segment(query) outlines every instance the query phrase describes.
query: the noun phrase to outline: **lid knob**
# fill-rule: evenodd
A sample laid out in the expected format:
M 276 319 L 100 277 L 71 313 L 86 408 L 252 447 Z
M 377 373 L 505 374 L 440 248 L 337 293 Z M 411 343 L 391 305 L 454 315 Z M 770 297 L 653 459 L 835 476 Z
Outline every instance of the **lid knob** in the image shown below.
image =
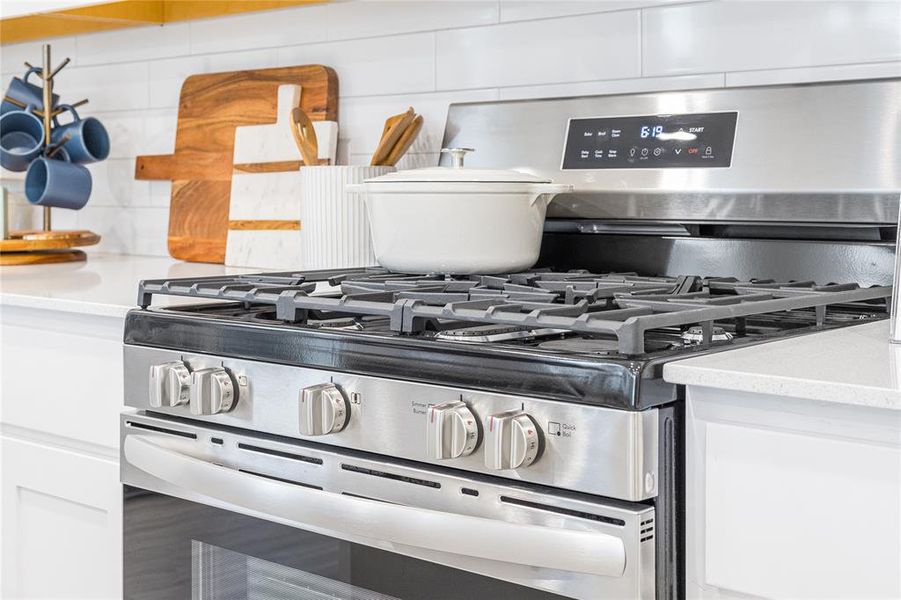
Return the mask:
M 470 152 L 474 152 L 474 148 L 443 148 L 440 153 L 449 153 L 451 156 L 453 168 L 463 168 L 465 155 Z

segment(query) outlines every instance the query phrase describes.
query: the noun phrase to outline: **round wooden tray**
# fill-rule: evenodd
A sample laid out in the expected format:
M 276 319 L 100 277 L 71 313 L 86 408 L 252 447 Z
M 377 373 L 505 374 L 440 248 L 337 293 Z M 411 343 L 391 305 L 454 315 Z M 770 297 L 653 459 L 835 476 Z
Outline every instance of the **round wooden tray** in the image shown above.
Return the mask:
M 31 230 L 11 231 L 9 238 L 0 240 L 0 253 L 72 248 L 73 247 L 88 246 L 96 244 L 100 241 L 100 236 L 87 230 L 61 230 L 51 231 Z
M 100 236 L 87 230 L 61 230 L 55 231 L 26 230 L 10 232 L 9 238 L 0 240 L 0 265 L 15 265 L 40 264 L 85 261 L 86 257 L 84 252 L 77 250 L 72 250 L 73 247 L 94 245 L 100 241 Z
M 65 249 L 61 250 L 51 250 L 16 252 L 5 252 L 0 253 L 0 266 L 26 265 L 60 263 L 86 261 L 87 255 L 83 251 L 72 249 Z

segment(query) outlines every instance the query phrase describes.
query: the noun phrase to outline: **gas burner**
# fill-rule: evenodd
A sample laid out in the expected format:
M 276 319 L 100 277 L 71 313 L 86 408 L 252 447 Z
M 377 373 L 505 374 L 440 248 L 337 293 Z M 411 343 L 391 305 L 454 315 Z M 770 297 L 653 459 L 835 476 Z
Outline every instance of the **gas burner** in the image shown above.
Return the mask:
M 577 353 L 585 353 L 603 355 L 618 353 L 618 341 L 614 339 L 578 338 L 566 338 L 564 339 L 552 340 L 543 342 L 538 345 L 539 348 L 547 350 L 553 350 Z
M 704 340 L 704 334 L 703 327 L 699 326 L 694 326 L 687 329 L 681 336 L 682 341 L 686 346 L 703 344 Z M 726 331 L 721 327 L 712 327 L 710 342 L 724 342 L 733 340 L 733 335 Z
M 366 328 L 359 318 L 353 317 L 321 318 L 316 319 L 312 317 L 308 319 L 307 326 L 319 329 L 361 331 Z M 252 321 L 279 322 L 275 310 L 257 310 L 250 313 L 248 316 Z
M 311 321 L 310 324 L 314 327 L 320 329 L 359 331 L 364 331 L 364 325 L 355 318 L 334 318 L 315 321 Z
M 436 339 L 449 341 L 466 342 L 497 342 L 519 340 L 529 340 L 558 335 L 565 332 L 565 330 L 549 329 L 532 329 L 513 326 L 495 325 L 490 324 L 469 327 L 465 327 L 445 330 L 435 335 Z
M 570 337 L 545 341 L 538 344 L 539 349 L 563 352 L 600 355 L 615 355 L 620 353 L 618 339 L 612 338 Z M 654 352 L 679 347 L 679 344 L 661 339 L 652 339 L 645 342 L 645 352 Z

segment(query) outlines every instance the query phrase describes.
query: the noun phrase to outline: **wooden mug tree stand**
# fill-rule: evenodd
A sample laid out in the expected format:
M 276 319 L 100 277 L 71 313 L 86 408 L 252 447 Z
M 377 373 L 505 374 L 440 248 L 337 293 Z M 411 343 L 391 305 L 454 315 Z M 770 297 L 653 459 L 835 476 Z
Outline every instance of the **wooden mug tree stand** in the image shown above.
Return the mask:
M 100 241 L 100 236 L 92 232 L 84 230 L 52 230 L 51 207 L 43 207 L 43 226 L 41 230 L 9 231 L 8 191 L 19 191 L 24 189 L 24 182 L 23 178 L 7 179 L 8 172 L 4 170 L 2 181 L 2 206 L 0 206 L 0 220 L 2 220 L 2 239 L 0 239 L 0 266 L 9 265 L 40 264 L 85 261 L 87 255 L 75 247 L 95 245 Z M 66 58 L 55 70 L 51 68 L 51 53 L 49 45 L 43 45 L 43 65 L 40 79 L 43 83 L 43 106 L 46 110 L 39 114 L 44 120 L 44 155 L 52 155 L 58 147 L 54 148 L 50 139 L 52 120 L 54 116 L 52 102 L 53 78 L 70 61 Z M 85 104 L 85 100 L 76 104 Z

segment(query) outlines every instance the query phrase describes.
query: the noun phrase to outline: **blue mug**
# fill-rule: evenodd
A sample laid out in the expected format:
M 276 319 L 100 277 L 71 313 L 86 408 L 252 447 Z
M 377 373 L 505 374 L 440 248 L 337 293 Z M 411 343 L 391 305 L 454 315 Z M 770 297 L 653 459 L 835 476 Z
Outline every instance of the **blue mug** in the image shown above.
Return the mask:
M 8 112 L 0 116 L 0 164 L 5 169 L 18 172 L 26 171 L 30 163 L 41 154 L 43 145 L 44 129 L 42 121 L 31 112 L 34 106 L 29 106 L 25 109 Z
M 6 96 L 10 97 L 19 102 L 24 106 L 33 105 L 39 110 L 43 110 L 43 94 L 42 87 L 28 82 L 29 76 L 34 73 L 40 74 L 43 70 L 39 67 L 30 67 L 22 78 L 16 77 L 13 78 L 6 92 Z M 21 107 L 14 104 L 4 99 L 0 105 L 0 115 L 13 111 L 21 110 Z M 52 94 L 52 106 L 55 107 L 59 99 L 58 95 Z
M 70 162 L 68 154 L 61 150 L 55 155 L 59 158 L 39 157 L 29 165 L 25 180 L 25 194 L 29 204 L 77 210 L 85 206 L 90 196 L 92 188 L 91 174 L 86 167 Z
M 102 161 L 108 157 L 110 150 L 110 143 L 108 133 L 100 121 L 92 117 L 82 119 L 71 105 L 64 104 L 59 106 L 59 110 L 71 112 L 73 118 L 72 122 L 62 125 L 55 118 L 51 136 L 53 144 L 59 143 L 66 134 L 71 134 L 71 139 L 65 143 L 65 147 L 73 163 L 84 164 Z

